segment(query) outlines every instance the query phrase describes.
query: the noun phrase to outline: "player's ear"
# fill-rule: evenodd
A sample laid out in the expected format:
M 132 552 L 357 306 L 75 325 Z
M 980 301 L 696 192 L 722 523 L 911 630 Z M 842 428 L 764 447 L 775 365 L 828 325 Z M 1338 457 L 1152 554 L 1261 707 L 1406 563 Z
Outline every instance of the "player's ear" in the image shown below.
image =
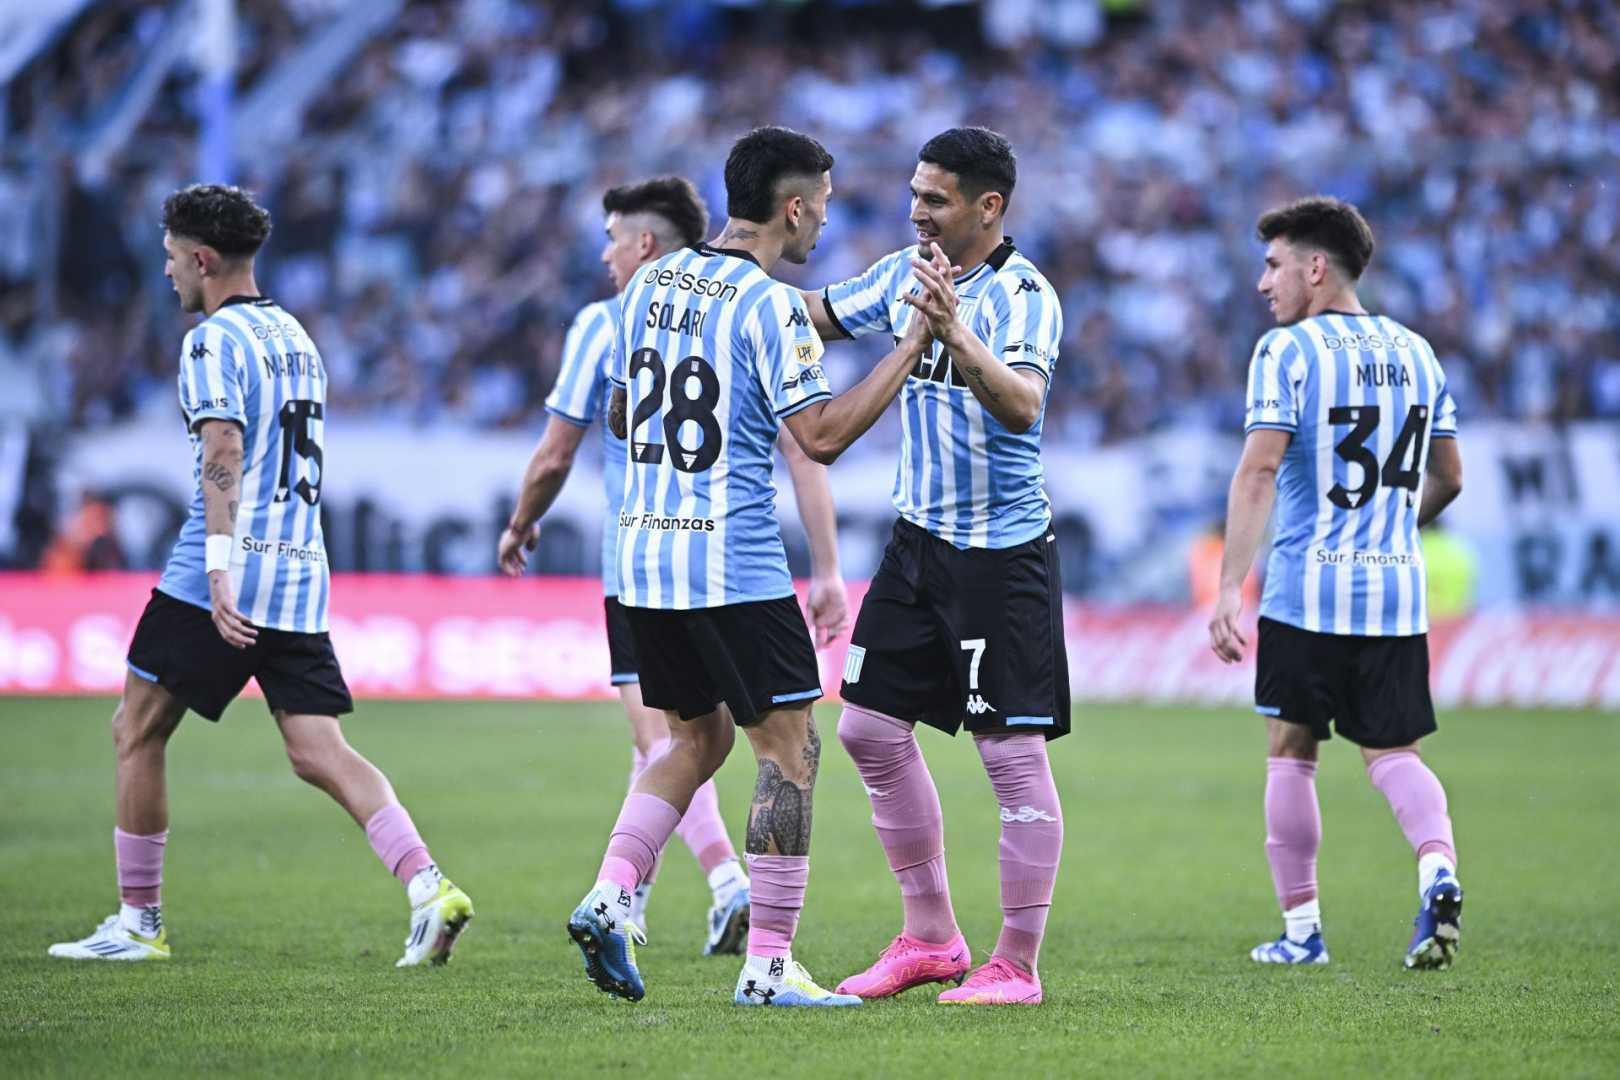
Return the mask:
M 805 207 L 805 201 L 802 195 L 794 194 L 789 197 L 785 205 L 786 221 L 791 231 L 797 231 L 803 216 Z
M 1002 211 L 1004 202 L 1002 197 L 999 193 L 992 191 L 987 191 L 979 197 L 979 208 L 981 225 L 985 227 L 992 225 Z

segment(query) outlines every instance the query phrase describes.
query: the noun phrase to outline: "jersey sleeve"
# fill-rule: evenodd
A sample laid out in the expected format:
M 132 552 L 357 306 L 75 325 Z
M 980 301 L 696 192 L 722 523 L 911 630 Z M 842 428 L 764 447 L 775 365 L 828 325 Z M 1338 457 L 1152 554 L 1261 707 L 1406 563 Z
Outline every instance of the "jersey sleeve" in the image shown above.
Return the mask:
M 779 418 L 784 418 L 814 403 L 831 397 L 831 390 L 820 362 L 824 349 L 798 291 L 782 285 L 770 289 L 756 310 L 754 319 L 756 372 L 773 413 Z
M 912 248 L 890 254 L 875 263 L 860 275 L 826 287 L 823 291 L 822 301 L 828 314 L 843 333 L 852 338 L 877 333 L 893 333 L 891 307 L 897 275 L 902 275 L 907 271 Z
M 1297 432 L 1299 425 L 1299 401 L 1298 372 L 1294 363 L 1299 353 L 1298 346 L 1277 329 L 1264 335 L 1257 344 L 1249 368 L 1245 431 L 1268 429 Z
M 1012 272 L 1000 275 L 993 281 L 975 312 L 975 331 L 991 353 L 1010 367 L 1034 370 L 1050 381 L 1062 334 L 1061 307 L 1049 283 L 1038 277 Z
M 180 358 L 180 390 L 181 404 L 189 429 L 194 431 L 202 421 L 210 419 L 230 420 L 246 428 L 244 397 L 237 346 L 223 328 L 205 322 L 194 328 L 183 339 Z
M 611 313 L 616 309 L 610 304 L 592 304 L 582 310 L 571 325 L 564 339 L 562 362 L 556 382 L 544 403 L 547 412 L 565 421 L 581 426 L 590 426 L 600 411 L 604 376 L 609 374 L 609 365 L 613 357 L 612 339 L 615 333 Z
M 1436 397 L 1433 420 L 1431 424 L 1431 437 L 1456 438 L 1458 434 L 1458 411 L 1456 402 L 1445 379 L 1438 360 L 1430 349 L 1428 354 L 1433 366 L 1433 370 L 1440 376 L 1440 385 Z

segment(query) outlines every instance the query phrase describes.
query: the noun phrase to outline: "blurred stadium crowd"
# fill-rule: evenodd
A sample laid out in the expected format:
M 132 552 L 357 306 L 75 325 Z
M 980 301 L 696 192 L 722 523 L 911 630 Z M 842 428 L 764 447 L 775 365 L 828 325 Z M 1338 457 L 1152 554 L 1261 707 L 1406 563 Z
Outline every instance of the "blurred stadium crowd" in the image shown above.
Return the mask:
M 535 427 L 568 319 L 610 287 L 600 264 L 600 191 L 615 183 L 669 170 L 690 175 L 723 218 L 720 166 L 734 136 L 760 122 L 782 122 L 818 135 L 836 156 L 831 223 L 801 285 L 837 280 L 907 241 L 907 184 L 917 146 L 936 131 L 963 122 L 993 126 L 1011 137 L 1022 162 L 1008 230 L 1062 292 L 1067 330 L 1046 437 L 1091 446 L 1162 428 L 1240 426 L 1242 370 L 1267 314 L 1251 290 L 1260 268 L 1252 221 L 1268 203 L 1321 189 L 1358 202 L 1380 234 L 1363 299 L 1426 333 L 1443 359 L 1466 417 L 1620 417 L 1620 9 L 1596 0 L 1413 0 L 1403 3 L 991 0 L 976 4 L 732 3 L 404 2 L 318 87 L 297 80 L 311 43 L 340 33 L 352 9 L 336 0 L 241 4 L 234 79 L 240 96 L 278 73 L 295 89 L 265 123 L 237 132 L 235 179 L 264 195 L 277 220 L 259 282 L 308 325 L 331 368 L 333 408 L 402 422 Z M 167 191 L 196 178 L 207 45 L 170 66 L 124 133 L 108 133 L 166 35 L 188 31 L 189 5 L 126 0 L 93 5 L 6 87 L 0 155 L 0 365 L 12 415 L 80 429 L 143 411 L 173 412 L 176 347 L 185 326 L 162 274 L 157 207 Z

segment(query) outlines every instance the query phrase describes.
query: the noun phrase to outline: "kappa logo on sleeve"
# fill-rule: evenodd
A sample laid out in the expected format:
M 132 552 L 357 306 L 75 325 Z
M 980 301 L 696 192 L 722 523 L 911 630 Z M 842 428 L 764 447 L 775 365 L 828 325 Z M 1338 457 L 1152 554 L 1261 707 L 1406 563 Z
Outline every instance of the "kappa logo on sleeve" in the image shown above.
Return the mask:
M 807 314 L 803 311 L 795 308 L 791 313 L 785 325 L 787 328 L 804 327 L 809 327 L 811 324 Z
M 1040 293 L 1042 291 L 1039 283 L 1033 279 L 1022 278 L 1014 294 L 1028 292 Z
M 199 340 L 195 343 L 190 351 L 189 357 L 193 361 L 200 361 L 212 355 L 212 350 L 210 350 L 204 342 Z

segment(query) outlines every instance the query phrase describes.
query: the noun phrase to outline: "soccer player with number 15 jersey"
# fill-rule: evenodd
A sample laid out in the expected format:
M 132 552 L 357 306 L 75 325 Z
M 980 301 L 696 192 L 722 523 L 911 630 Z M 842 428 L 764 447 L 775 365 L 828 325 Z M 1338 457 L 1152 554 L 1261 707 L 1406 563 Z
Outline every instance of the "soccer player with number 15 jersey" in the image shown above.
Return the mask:
M 86 938 L 51 946 L 50 955 L 71 959 L 154 960 L 171 955 L 159 896 L 169 827 L 165 769 L 167 745 L 188 709 L 215 722 L 252 677 L 264 693 L 296 775 L 329 794 L 364 828 L 376 854 L 404 885 L 413 912 L 401 966 L 444 962 L 474 913 L 469 898 L 441 875 L 386 776 L 345 742 L 337 717 L 353 707 L 327 632 L 329 574 L 320 521 L 327 375 L 319 351 L 297 320 L 257 290 L 252 260 L 271 230 L 270 215 L 239 188 L 196 184 L 169 196 L 163 207 L 165 266 L 184 310 L 205 316 L 185 337 L 180 356 L 179 401 L 194 455 L 195 498 L 164 573 L 137 625 L 128 655 L 126 685 L 112 723 L 116 752 L 116 865 L 122 907 Z M 318 909 L 319 898 L 266 895 L 294 918 Z
M 1267 854 L 1285 926 L 1281 937 L 1251 950 L 1257 963 L 1327 964 L 1316 878 L 1321 826 L 1314 782 L 1320 743 L 1333 729 L 1360 747 L 1370 781 L 1387 799 L 1418 860 L 1420 907 L 1405 957 L 1407 968 L 1446 968 L 1459 943 L 1462 895 L 1445 790 L 1419 754 L 1418 741 L 1437 730 L 1428 682 L 1426 583 L 1419 531 L 1462 490 L 1455 407 L 1440 365 L 1425 339 L 1394 320 L 1365 310 L 1355 288 L 1374 251 L 1373 233 L 1355 206 L 1315 195 L 1272 209 L 1257 222 L 1266 265 L 1258 284 L 1278 324 L 1257 343 L 1249 370 L 1245 447 L 1230 488 L 1219 600 L 1210 627 L 1213 649 L 1227 663 L 1242 659 L 1241 590 L 1276 500 L 1277 520 L 1260 609 L 1255 710 L 1267 718 L 1269 750 L 1264 806 Z

